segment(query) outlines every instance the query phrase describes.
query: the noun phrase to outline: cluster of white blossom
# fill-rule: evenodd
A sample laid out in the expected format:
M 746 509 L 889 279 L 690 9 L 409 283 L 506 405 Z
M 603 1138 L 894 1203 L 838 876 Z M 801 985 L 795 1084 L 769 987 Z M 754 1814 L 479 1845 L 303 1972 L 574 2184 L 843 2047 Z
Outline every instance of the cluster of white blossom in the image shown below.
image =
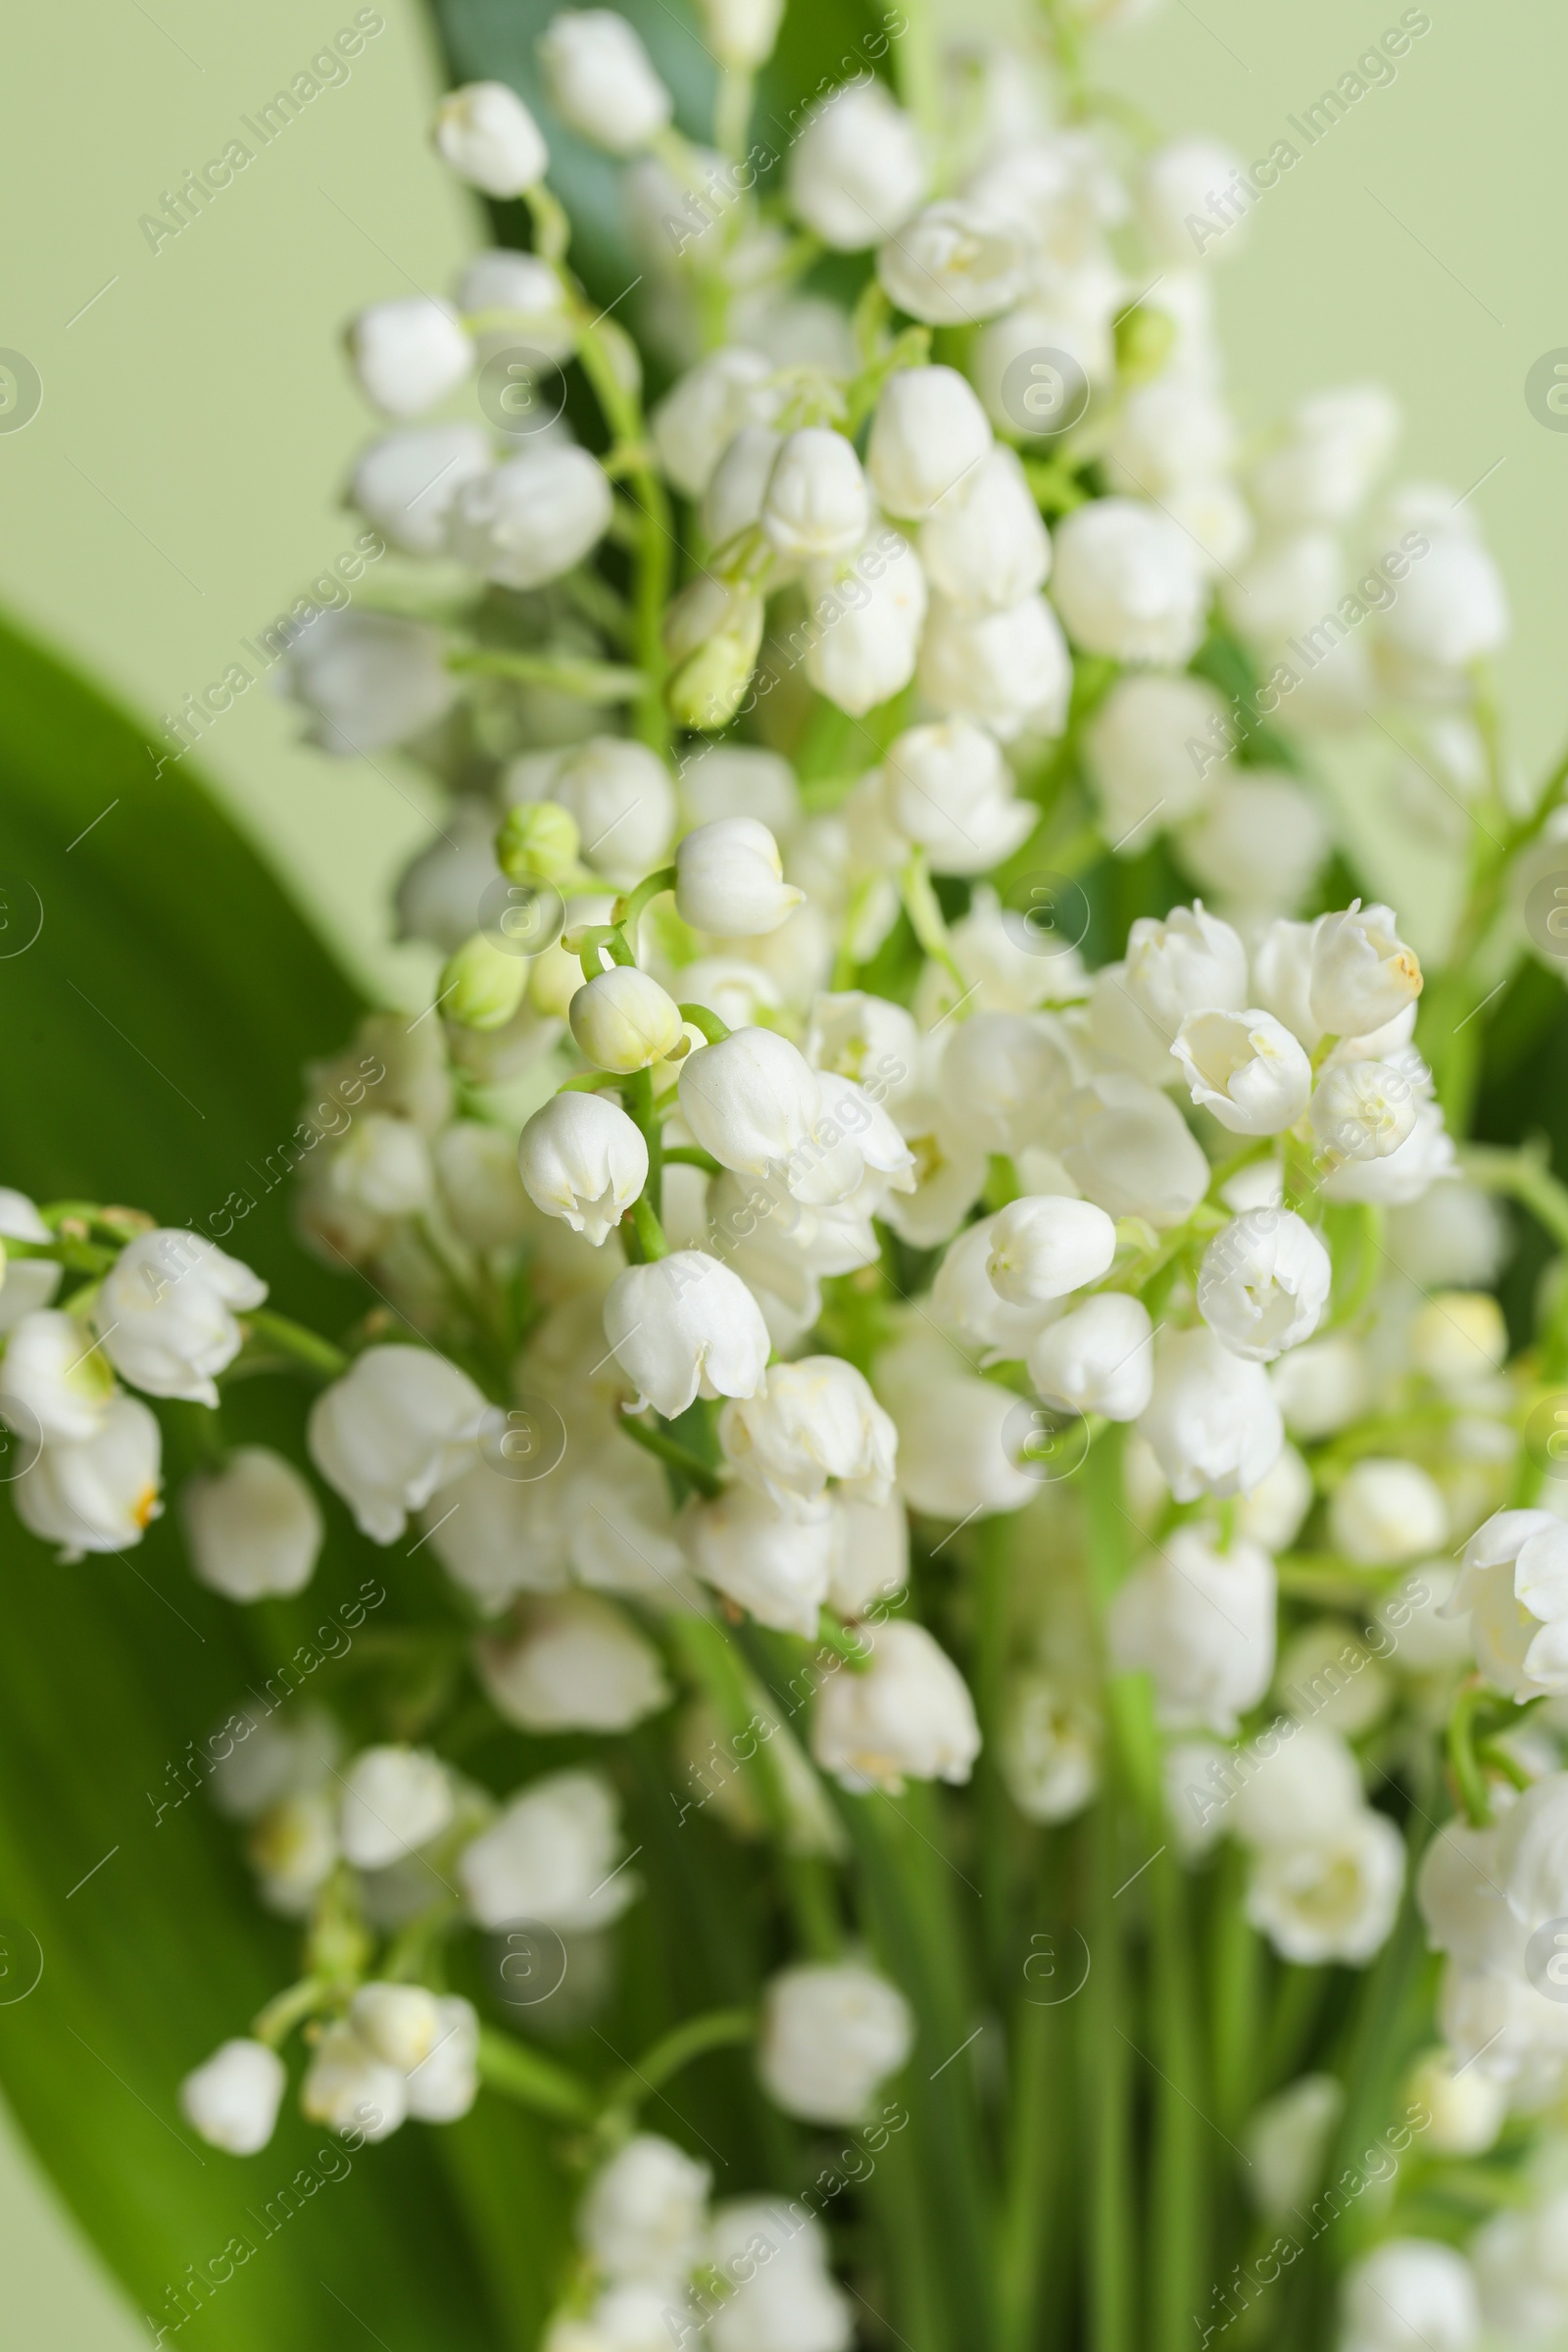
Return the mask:
M 1424 972 L 1395 914 L 1323 880 L 1348 844 L 1313 763 L 1381 711 L 1446 810 L 1493 812 L 1521 875 L 1550 815 L 1496 770 L 1483 664 L 1507 631 L 1502 590 L 1467 512 L 1430 484 L 1380 491 L 1398 418 L 1375 388 L 1317 394 L 1252 444 L 1225 407 L 1196 209 L 1231 164 L 1205 140 L 1143 148 L 1079 92 L 1057 120 L 1022 66 L 977 70 L 980 119 L 927 123 L 863 75 L 812 109 L 765 204 L 727 154 L 691 144 L 633 27 L 593 8 L 557 18 L 539 54 L 559 121 L 617 158 L 647 280 L 643 352 L 572 276 L 544 134 L 510 88 L 469 85 L 441 106 L 438 150 L 478 190 L 527 203 L 534 250 L 480 253 L 455 293 L 377 304 L 351 336 L 360 384 L 397 427 L 358 461 L 352 498 L 410 564 L 392 609 L 323 615 L 291 651 L 291 686 L 328 751 L 403 746 L 452 788 L 437 839 L 401 880 L 399 923 L 442 961 L 423 1007 L 372 1015 L 341 1057 L 312 1069 L 296 1152 L 301 1235 L 327 1262 L 366 1271 L 383 1302 L 338 1347 L 262 1309 L 266 1286 L 209 1240 L 122 1211 L 1 1197 L 0 1413 L 37 1456 L 14 1489 L 24 1524 L 74 1558 L 133 1544 L 161 1506 L 158 1421 L 130 1388 L 214 1408 L 237 1357 L 313 1378 L 309 1462 L 370 1543 L 426 1542 L 452 1583 L 473 1691 L 501 1728 L 613 1738 L 669 1712 L 675 1765 L 722 1748 L 713 1815 L 727 1833 L 841 1868 L 846 1816 L 995 1761 L 1010 1824 L 1117 1824 L 1151 1755 L 1154 1821 L 1204 1886 L 1235 1840 L 1244 1921 L 1285 1964 L 1365 1966 L 1389 1944 L 1411 1876 L 1445 1972 L 1434 2043 L 1411 2076 L 1437 2157 L 1474 2160 L 1564 2098 L 1568 2002 L 1535 1971 L 1533 1938 L 1568 1912 L 1568 1511 L 1521 1433 L 1565 1361 L 1561 1282 L 1544 1293 L 1544 1346 L 1514 1352 L 1493 1289 L 1506 1244 L 1487 1184 L 1568 1225 L 1528 1154 L 1460 1164 L 1467 1099 L 1414 1045 Z M 327 1716 L 258 1728 L 214 1781 L 272 1908 L 306 1923 L 302 1981 L 184 2083 L 192 2126 L 238 2154 L 266 2144 L 285 2084 L 277 2043 L 306 2025 L 305 2112 L 365 2138 L 465 2113 L 481 2080 L 567 2114 L 570 2078 L 520 2077 L 441 1972 L 440 1943 L 461 1924 L 597 1943 L 640 1895 L 611 1774 L 573 1763 L 498 1798 L 442 1754 L 442 1722 L 352 1752 Z M 718 2352 L 842 2352 L 853 2325 L 818 2223 L 767 2199 L 708 2207 L 709 2168 L 626 2120 L 607 2114 L 549 2352 L 636 2352 L 680 2332 L 696 2279 Z M 1498 2205 L 1466 2256 L 1388 2215 L 1346 2285 L 1345 2352 L 1477 2345 L 1485 2312 L 1511 2344 L 1548 2343 L 1568 2316 L 1546 2158 L 1535 2206 Z M 829 1931 L 768 1979 L 743 2025 L 774 2106 L 810 2124 L 862 2122 L 914 2046 L 898 1955 Z M 323 1544 L 322 1505 L 292 1462 L 222 1439 L 179 1498 L 195 1574 L 236 1602 L 299 1592 Z M 427 416 L 520 348 L 525 412 L 573 361 L 601 412 L 597 455 L 559 415 L 500 452 L 489 424 Z M 1311 2072 L 1253 2117 L 1267 2171 L 1313 2194 L 1345 2086 Z M 778 7 L 704 0 L 726 111 L 772 49 Z M 939 1579 L 970 1576 L 992 1521 L 1015 1531 L 990 1666 Z M 797 283 L 822 253 L 865 258 L 854 317 Z M 1119 942 L 1106 907 L 1162 834 L 1164 869 Z M 645 418 L 643 359 L 674 378 Z

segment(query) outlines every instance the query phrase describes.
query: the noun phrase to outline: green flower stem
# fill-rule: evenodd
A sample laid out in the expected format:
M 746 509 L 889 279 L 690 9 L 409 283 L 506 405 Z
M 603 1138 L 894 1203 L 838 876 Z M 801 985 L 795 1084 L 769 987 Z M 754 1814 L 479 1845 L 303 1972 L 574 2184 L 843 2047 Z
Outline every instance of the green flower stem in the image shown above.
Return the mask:
M 723 1492 L 723 1482 L 710 1467 L 670 1435 L 665 1427 L 644 1414 L 626 1412 L 621 1415 L 619 1426 L 627 1437 L 673 1469 L 700 1494 L 710 1500 Z
M 1122 2033 L 1128 1990 L 1121 1919 L 1114 1904 L 1121 1859 L 1116 1773 L 1108 1768 L 1093 1817 L 1091 1969 L 1081 1999 L 1085 2010 L 1081 2045 L 1089 2140 L 1088 2343 L 1091 2352 L 1133 2352 L 1137 2339 L 1137 2266 L 1133 2184 L 1131 2049 Z
M 968 985 L 952 950 L 944 917 L 922 853 L 915 852 L 901 872 L 900 885 L 905 907 L 922 951 L 945 971 L 962 997 Z
M 239 1318 L 243 1329 L 266 1348 L 305 1373 L 324 1382 L 339 1379 L 348 1368 L 350 1359 L 346 1352 L 299 1323 L 269 1310 L 252 1310 Z
M 279 2047 L 295 2027 L 332 2003 L 339 1991 L 318 1977 L 311 1976 L 301 1980 L 278 1994 L 252 2021 L 251 2033 L 254 2037 L 274 2049 Z
M 483 2084 L 541 2114 L 571 2122 L 586 2123 L 593 2119 L 597 2105 L 592 2089 L 580 2078 L 514 2037 L 486 2025 L 479 2028 L 478 2072 Z
M 827 1648 L 842 1659 L 854 1672 L 865 1672 L 870 1662 L 870 1646 L 861 1634 L 850 1628 L 825 1607 L 820 1610 L 815 1640 L 819 1647 Z
M 752 2041 L 759 2024 L 754 2009 L 734 2007 L 687 2020 L 664 2035 L 611 2084 L 604 2098 L 605 2110 L 634 2110 L 642 2099 L 660 2088 L 689 2063 L 710 2051 Z
M 901 0 L 901 12 L 906 20 L 903 33 L 892 46 L 896 86 L 902 104 L 914 119 L 933 150 L 941 147 L 942 112 L 935 21 L 931 0 Z
M 648 1175 L 643 1191 L 633 1205 L 631 1213 L 638 1252 L 644 1262 L 652 1262 L 669 1254 L 660 1212 L 662 1204 L 662 1128 L 655 1108 L 652 1072 L 646 1068 L 626 1075 L 621 1088 L 622 1104 L 643 1137 L 648 1152 Z
M 1506 1193 L 1527 1208 L 1560 1250 L 1568 1250 L 1568 1187 L 1551 1174 L 1545 1152 L 1538 1147 L 1511 1149 L 1469 1144 L 1460 1148 L 1461 1172 L 1485 1189 Z
M 670 590 L 675 545 L 668 495 L 651 461 L 640 399 L 622 380 L 599 319 L 590 315 L 585 298 L 577 297 L 577 353 L 613 438 L 628 458 L 623 485 L 635 508 L 636 542 L 633 596 L 633 638 L 640 680 L 634 713 L 635 732 L 662 758 L 668 752 L 671 725 L 662 695 L 669 668 L 662 631 Z
M 1454 1787 L 1469 1825 L 1482 1829 L 1491 1825 L 1493 1816 L 1484 1771 L 1476 1752 L 1476 1711 L 1490 1703 L 1491 1695 L 1478 1679 L 1460 1691 L 1446 1729 L 1446 1745 Z
M 1004 2179 L 997 2255 L 1000 2309 L 999 2352 L 1035 2352 L 1041 2340 L 1042 2305 L 1050 2261 L 1065 2254 L 1064 2202 L 1070 2191 L 1063 2162 L 1072 2144 L 1071 1993 L 1049 1999 L 1060 1954 L 1062 1861 L 1084 1838 L 1080 1827 L 1050 1834 L 1039 1874 L 1041 1937 L 1031 1937 L 1022 1989 L 1012 2003 L 1011 2081 Z M 1030 1966 L 1038 1953 L 1051 1971 L 1035 1982 Z
M 1152 1930 L 1151 2002 L 1157 2070 L 1153 2090 L 1155 2121 L 1151 2205 L 1150 2352 L 1191 2352 L 1193 2314 L 1199 2309 L 1210 2263 L 1208 2185 L 1213 2144 L 1202 2113 L 1206 2103 L 1193 1969 L 1191 1906 L 1184 1875 L 1167 1844 L 1149 1871 Z
M 1013 1952 L 1010 1858 L 1014 1817 L 1000 1767 L 1004 1680 L 1009 1637 L 1008 1598 L 1013 1569 L 1014 1519 L 1005 1513 L 983 1518 L 976 1529 L 975 1632 L 972 1653 L 972 1684 L 983 1740 L 975 1773 L 975 1795 L 979 1818 L 979 1854 L 983 1898 L 982 1918 L 989 1968 L 994 1984 L 1000 1986 Z
M 1256 2099 L 1262 1990 L 1262 1947 L 1245 1912 L 1247 1863 L 1235 1845 L 1225 1844 L 1214 1881 L 1212 1936 L 1206 1970 L 1211 1997 L 1209 2029 L 1214 2094 L 1218 2120 L 1227 2132 L 1235 2131 Z
M 634 702 L 646 694 L 648 681 L 642 669 L 573 656 L 542 654 L 497 647 L 463 647 L 447 655 L 446 666 L 456 674 L 488 675 L 514 679 L 520 683 L 550 688 L 585 701 L 598 704 Z
M 721 1173 L 721 1164 L 709 1152 L 696 1146 L 674 1146 L 664 1148 L 662 1154 L 664 1165 L 675 1164 L 694 1166 L 710 1175 Z
M 671 865 L 646 876 L 629 895 L 616 900 L 613 911 L 613 921 L 631 941 L 641 914 L 654 898 L 676 888 L 677 868 Z
M 678 1007 L 683 1019 L 698 1028 L 710 1045 L 724 1042 L 731 1033 L 727 1025 L 708 1007 L 692 1003 L 681 1003 Z
M 714 109 L 714 139 L 719 152 L 733 163 L 744 159 L 753 106 L 754 80 L 752 74 L 742 69 L 726 66 L 721 69 Z

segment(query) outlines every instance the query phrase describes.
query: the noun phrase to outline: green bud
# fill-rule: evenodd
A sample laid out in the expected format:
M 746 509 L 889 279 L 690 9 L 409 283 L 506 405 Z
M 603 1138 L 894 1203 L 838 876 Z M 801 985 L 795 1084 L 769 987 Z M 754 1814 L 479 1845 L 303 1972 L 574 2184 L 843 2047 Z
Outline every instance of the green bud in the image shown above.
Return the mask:
M 541 879 L 558 882 L 576 876 L 580 844 L 579 827 L 570 812 L 560 804 L 546 801 L 515 806 L 509 810 L 496 839 L 496 859 L 509 879 L 517 882 Z
M 764 615 L 762 599 L 751 588 L 699 578 L 672 605 L 663 624 L 666 650 L 677 665 L 665 695 L 670 712 L 681 724 L 708 730 L 721 728 L 734 716 L 752 674 L 761 640 Z
M 475 933 L 454 954 L 443 970 L 438 993 L 441 1012 L 447 1020 L 480 1031 L 499 1029 L 512 1019 L 521 1002 L 528 977 L 528 959 L 496 946 L 484 933 Z
M 1123 385 L 1134 385 L 1151 380 L 1162 371 L 1176 337 L 1176 325 L 1169 313 L 1157 307 L 1134 306 L 1119 317 L 1113 329 L 1117 373 Z

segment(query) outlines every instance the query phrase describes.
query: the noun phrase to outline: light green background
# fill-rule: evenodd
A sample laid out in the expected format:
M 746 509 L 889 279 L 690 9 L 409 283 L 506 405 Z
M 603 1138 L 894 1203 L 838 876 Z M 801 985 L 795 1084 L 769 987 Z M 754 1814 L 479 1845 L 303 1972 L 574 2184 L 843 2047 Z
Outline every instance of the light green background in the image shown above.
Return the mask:
M 328 89 L 176 240 L 153 254 L 137 225 L 188 168 L 208 159 L 356 13 L 344 0 L 91 0 L 83 9 L 12 12 L 0 177 L 7 224 L 0 344 L 25 352 L 43 377 L 44 407 L 24 431 L 0 436 L 0 598 L 156 718 L 211 679 L 353 536 L 336 499 L 346 461 L 369 428 L 335 341 L 343 318 L 366 300 L 446 285 L 474 220 L 423 142 L 434 72 L 420 17 L 395 0 L 343 88 Z M 1406 469 L 1468 490 L 1509 579 L 1517 624 L 1501 682 L 1519 756 L 1534 770 L 1568 727 L 1563 662 L 1568 435 L 1548 432 L 1525 409 L 1523 379 L 1539 354 L 1568 344 L 1561 92 L 1568 83 L 1568 15 L 1543 1 L 1431 0 L 1432 28 L 1265 201 L 1242 249 L 1218 266 L 1234 387 L 1244 425 L 1257 427 L 1306 389 L 1375 376 L 1393 385 L 1407 409 Z M 408 953 L 388 948 L 384 905 L 388 881 L 425 831 L 418 781 L 385 756 L 379 772 L 298 749 L 288 712 L 257 686 L 214 728 L 203 758 L 235 808 L 360 966 L 395 989 L 413 977 Z M 1205 129 L 1256 158 L 1401 12 L 1371 0 L 1170 0 L 1154 23 L 1108 45 L 1102 74 L 1172 129 Z M 12 2352 L 112 2352 L 144 2342 L 14 2144 L 0 2143 L 0 2324 Z M 950 0 L 952 19 L 971 35 L 977 12 Z

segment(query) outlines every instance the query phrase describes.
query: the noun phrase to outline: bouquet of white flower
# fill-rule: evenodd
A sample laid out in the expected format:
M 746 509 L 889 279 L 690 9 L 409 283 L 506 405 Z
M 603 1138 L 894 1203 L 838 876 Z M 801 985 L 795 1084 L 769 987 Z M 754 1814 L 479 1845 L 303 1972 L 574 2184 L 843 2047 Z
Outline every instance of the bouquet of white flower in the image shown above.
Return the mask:
M 266 2148 L 287 2093 L 351 2150 L 500 2098 L 530 2113 L 529 2163 L 464 2186 L 493 2240 L 501 2340 L 567 2352 L 846 2352 L 1284 2345 L 1364 2352 L 1560 2340 L 1568 2015 L 1568 1283 L 1498 1302 L 1510 1196 L 1553 1251 L 1568 1248 L 1568 1193 L 1534 1147 L 1472 1144 L 1485 1007 L 1527 968 L 1561 966 L 1565 769 L 1527 789 L 1502 755 L 1485 662 L 1506 634 L 1503 593 L 1466 507 L 1433 485 L 1385 486 L 1398 417 L 1375 387 L 1316 393 L 1249 445 L 1224 407 L 1206 255 L 1251 184 L 1204 140 L 1162 145 L 1085 77 L 1090 22 L 1137 10 L 1051 0 L 1042 54 L 937 60 L 919 15 L 890 14 L 873 63 L 820 92 L 780 155 L 753 144 L 754 81 L 780 29 L 777 0 L 703 0 L 717 78 L 711 146 L 692 141 L 631 23 L 598 8 L 558 16 L 538 47 L 553 123 L 500 80 L 457 88 L 436 117 L 439 154 L 531 242 L 478 254 L 450 301 L 399 295 L 355 321 L 352 365 L 393 428 L 358 459 L 352 499 L 393 553 L 370 592 L 298 632 L 287 683 L 329 752 L 404 747 L 451 795 L 397 894 L 402 932 L 439 955 L 427 1002 L 376 1013 L 311 1080 L 289 1152 L 305 1247 L 368 1287 L 330 1336 L 281 1314 L 228 1240 L 116 1205 L 1 1196 L 0 1410 L 26 1461 L 12 1490 L 23 1525 L 70 1558 L 127 1551 L 162 1508 L 161 1415 L 204 1448 L 176 1497 L 195 1577 L 245 1608 L 306 1588 L 338 1506 L 391 1560 L 352 1693 L 281 1715 L 252 1690 L 204 1764 L 270 1911 L 300 1924 L 298 1973 L 181 2084 L 186 2125 L 236 2157 Z M 1448 860 L 1455 910 L 1384 905 L 1327 785 L 1348 735 L 1399 744 L 1401 808 Z M 561 126 L 623 162 L 638 335 L 573 273 L 573 225 L 546 177 Z M 254 1373 L 306 1383 L 308 1466 L 235 1434 L 233 1388 Z M 570 2200 L 572 2235 L 523 2234 L 540 2179 Z

